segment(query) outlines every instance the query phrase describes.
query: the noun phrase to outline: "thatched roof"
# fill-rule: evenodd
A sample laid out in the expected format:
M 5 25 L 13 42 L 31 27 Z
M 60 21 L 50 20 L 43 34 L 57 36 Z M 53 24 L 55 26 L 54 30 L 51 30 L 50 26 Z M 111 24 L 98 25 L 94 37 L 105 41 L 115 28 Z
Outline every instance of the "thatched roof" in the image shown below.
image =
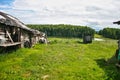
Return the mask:
M 11 26 L 18 27 L 25 30 L 30 32 L 34 34 L 39 34 L 41 33 L 37 30 L 32 29 L 28 27 L 23 23 L 21 21 L 20 22 L 18 18 L 17 20 L 17 18 L 3 12 L 0 12 L 0 16 L 4 17 L 0 19 L 0 23 Z
M 120 25 L 120 21 L 115 21 L 117 22 L 113 22 L 113 24 L 116 24 Z

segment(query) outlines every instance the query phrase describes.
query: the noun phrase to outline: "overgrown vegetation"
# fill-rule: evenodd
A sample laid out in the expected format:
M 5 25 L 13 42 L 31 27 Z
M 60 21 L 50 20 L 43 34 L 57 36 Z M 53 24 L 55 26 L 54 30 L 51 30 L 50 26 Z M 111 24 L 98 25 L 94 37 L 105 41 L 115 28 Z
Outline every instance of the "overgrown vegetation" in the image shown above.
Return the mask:
M 80 38 L 84 35 L 82 34 L 89 34 L 94 35 L 95 31 L 95 30 L 91 28 L 86 26 L 82 26 L 68 25 L 61 24 L 59 25 L 27 25 L 31 28 L 36 29 L 43 32 L 47 33 L 48 36 L 61 37 L 76 37 Z
M 117 47 L 117 44 L 115 40 L 111 40 L 109 39 L 102 41 L 93 41 L 93 43 L 91 44 L 84 44 L 83 45 L 82 40 L 75 38 L 49 38 L 50 43 L 48 45 L 42 44 L 38 44 L 33 47 L 34 48 L 29 49 L 25 49 L 25 48 L 17 50 L 16 52 L 0 54 L 0 80 L 119 80 L 120 78 L 120 74 L 118 70 L 116 69 L 115 64 L 115 58 L 112 57 Z
M 99 34 L 105 37 L 115 39 L 120 39 L 120 29 L 116 28 L 104 28 L 104 29 L 99 31 Z

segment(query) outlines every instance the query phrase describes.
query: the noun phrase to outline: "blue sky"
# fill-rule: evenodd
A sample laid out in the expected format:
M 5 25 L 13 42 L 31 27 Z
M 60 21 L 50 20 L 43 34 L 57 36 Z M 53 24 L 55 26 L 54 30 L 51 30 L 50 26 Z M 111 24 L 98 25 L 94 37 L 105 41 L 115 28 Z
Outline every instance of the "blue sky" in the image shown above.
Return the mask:
M 114 27 L 119 28 L 120 26 L 116 25 L 113 25 L 112 22 L 115 21 L 120 20 L 120 9 L 119 4 L 120 6 L 120 0 L 105 0 L 107 1 L 101 0 L 65 0 L 0 0 L 0 11 L 2 11 L 12 15 L 16 17 L 22 21 L 26 24 L 69 24 L 78 25 L 89 26 L 95 29 L 101 29 L 105 27 Z
M 15 0 L 0 0 L 0 5 L 11 5 L 11 3 Z

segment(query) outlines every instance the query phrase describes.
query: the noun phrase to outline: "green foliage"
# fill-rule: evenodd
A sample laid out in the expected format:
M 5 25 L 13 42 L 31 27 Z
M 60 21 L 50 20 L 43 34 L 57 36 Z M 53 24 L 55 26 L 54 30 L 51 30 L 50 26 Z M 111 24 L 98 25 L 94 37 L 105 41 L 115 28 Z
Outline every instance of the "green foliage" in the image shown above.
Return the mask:
M 83 34 L 90 34 L 94 35 L 95 31 L 95 30 L 89 27 L 85 26 L 81 26 L 67 25 L 61 24 L 59 25 L 27 25 L 31 28 L 36 29 L 43 32 L 47 33 L 48 36 L 61 37 L 77 37 L 81 38 Z
M 120 39 L 120 29 L 116 28 L 104 28 L 104 29 L 99 31 L 99 34 L 105 37 L 115 39 Z
M 0 80 L 118 80 L 120 79 L 120 75 L 115 66 L 115 59 L 112 59 L 111 58 L 114 54 L 116 47 L 117 49 L 117 44 L 115 40 L 111 40 L 99 41 L 93 41 L 93 43 L 91 44 L 82 44 L 82 40 L 81 40 L 77 38 L 48 38 L 51 43 L 46 45 L 47 44 L 38 44 L 33 47 L 30 49 L 25 49 L 25 48 L 17 50 L 16 52 L 0 54 Z M 110 62 L 109 59 L 111 59 L 112 60 Z M 108 59 L 108 62 L 105 61 L 107 61 Z

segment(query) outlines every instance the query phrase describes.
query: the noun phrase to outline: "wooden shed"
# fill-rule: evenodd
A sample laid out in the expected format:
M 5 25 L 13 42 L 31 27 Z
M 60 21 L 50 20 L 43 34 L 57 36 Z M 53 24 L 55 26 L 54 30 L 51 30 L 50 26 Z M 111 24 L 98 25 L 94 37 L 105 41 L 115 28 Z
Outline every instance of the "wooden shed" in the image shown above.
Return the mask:
M 8 14 L 1 12 L 0 13 L 0 47 L 6 47 L 19 45 L 17 46 L 22 47 L 30 47 L 37 43 L 41 41 L 46 42 L 47 42 L 46 36 L 45 33 L 41 32 L 37 30 L 32 29 L 28 27 L 23 23 L 16 18 Z
M 84 32 L 83 37 L 83 43 L 92 43 L 93 36 L 90 34 L 85 34 Z

